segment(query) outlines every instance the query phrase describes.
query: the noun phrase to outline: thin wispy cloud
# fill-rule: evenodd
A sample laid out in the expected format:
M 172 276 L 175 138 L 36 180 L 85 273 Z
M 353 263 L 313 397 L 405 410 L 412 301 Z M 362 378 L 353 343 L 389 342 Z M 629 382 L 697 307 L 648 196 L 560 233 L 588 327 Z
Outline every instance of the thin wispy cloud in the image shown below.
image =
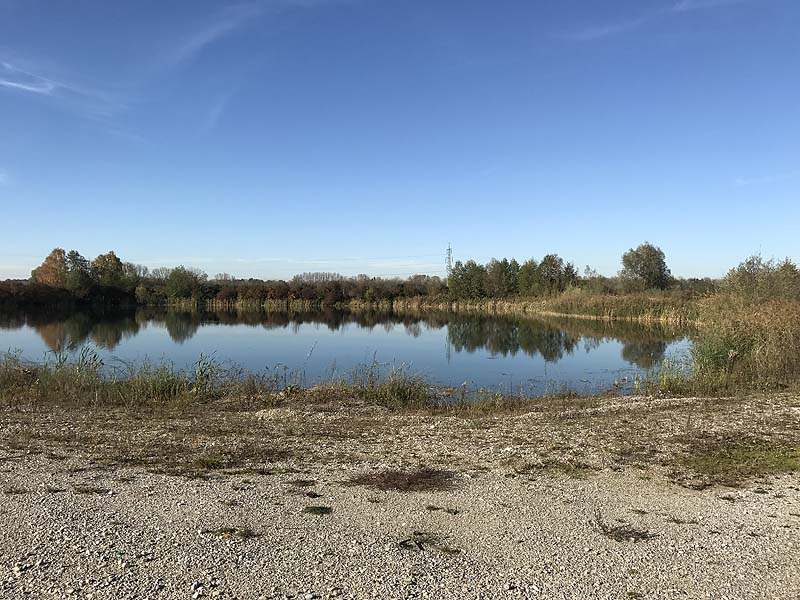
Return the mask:
M 231 99 L 236 93 L 237 89 L 230 89 L 213 103 L 206 114 L 201 127 L 202 133 L 208 133 L 215 129 L 226 110 Z
M 672 7 L 672 12 L 686 12 L 690 11 L 708 9 L 726 6 L 736 4 L 740 4 L 750 0 L 682 0 Z
M 0 86 L 11 89 L 43 95 L 50 96 L 60 89 L 69 90 L 69 86 L 27 71 L 13 65 L 7 62 L 0 62 Z
M 7 61 L 0 61 L 0 87 L 19 93 L 25 93 L 52 99 L 84 114 L 84 116 L 95 118 L 106 118 L 125 108 L 124 104 L 106 92 L 73 83 L 55 79 L 35 72 L 30 68 L 25 68 Z
M 151 58 L 156 63 L 156 70 L 127 81 L 124 85 L 96 87 L 81 84 L 79 76 L 66 75 L 50 58 L 45 62 L 10 54 L 0 55 L 0 93 L 18 94 L 42 101 L 99 122 L 109 135 L 137 142 L 146 141 L 136 132 L 127 131 L 119 117 L 131 108 L 149 97 L 148 90 L 157 86 L 157 82 L 164 74 L 185 65 L 219 42 L 254 24 L 267 12 L 274 13 L 284 9 L 304 10 L 344 0 L 251 0 L 229 5 L 220 4 L 221 8 L 196 18 L 185 30 L 183 24 L 171 32 L 171 40 L 164 43 Z M 226 111 L 228 103 L 237 90 L 237 85 L 228 87 L 210 107 L 200 125 L 202 131 L 210 131 L 215 128 Z
M 608 37 L 623 33 L 639 28 L 650 20 L 647 16 L 610 23 L 600 24 L 587 27 L 583 29 L 567 33 L 563 37 L 568 40 L 580 42 L 591 41 Z
M 151 265 L 166 265 L 170 266 L 183 265 L 189 265 L 197 263 L 209 263 L 214 261 L 216 259 L 205 257 L 175 257 L 171 258 L 134 258 L 133 261 L 137 263 Z
M 752 0 L 681 0 L 677 2 L 652 12 L 643 14 L 637 17 L 593 25 L 564 34 L 561 37 L 570 41 L 581 42 L 587 42 L 602 39 L 629 32 L 661 19 L 680 16 L 684 14 L 702 10 L 720 8 L 754 1 Z
M 212 45 L 242 30 L 269 12 L 284 9 L 310 9 L 334 3 L 343 3 L 348 0 L 253 0 L 251 1 L 227 6 L 215 15 L 211 15 L 205 22 L 199 25 L 193 30 L 185 34 L 179 43 L 165 58 L 167 64 L 173 66 L 190 61 Z
M 249 22 L 261 16 L 268 6 L 267 2 L 253 2 L 249 3 L 226 7 L 221 13 L 216 15 L 208 22 L 186 35 L 180 43 L 167 58 L 167 63 L 174 66 L 189 61 L 211 45 L 241 29 Z
M 783 173 L 760 176 L 756 177 L 738 178 L 734 180 L 734 185 L 741 187 L 756 185 L 764 185 L 776 183 L 796 178 L 796 177 L 800 176 L 800 172 L 792 172 L 790 173 Z

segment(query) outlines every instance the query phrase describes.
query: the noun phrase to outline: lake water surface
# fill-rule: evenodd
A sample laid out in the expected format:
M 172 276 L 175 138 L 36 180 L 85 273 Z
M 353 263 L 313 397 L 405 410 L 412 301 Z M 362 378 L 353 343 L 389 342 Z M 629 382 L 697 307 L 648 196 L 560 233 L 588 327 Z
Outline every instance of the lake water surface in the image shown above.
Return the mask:
M 580 320 L 548 320 L 440 313 L 405 315 L 372 312 L 352 313 L 331 310 L 297 313 L 182 312 L 148 309 L 125 312 L 20 313 L 0 315 L 0 352 L 9 351 L 38 362 L 60 353 L 74 354 L 88 347 L 98 352 L 108 366 L 120 361 L 170 361 L 180 368 L 190 367 L 202 354 L 251 370 L 295 374 L 306 386 L 333 376 L 347 377 L 354 368 L 377 361 L 385 368 L 400 367 L 425 376 L 432 384 L 494 388 L 535 395 L 567 388 L 578 392 L 593 392 L 615 387 L 630 389 L 635 376 L 656 368 L 665 358 L 685 360 L 691 346 L 685 331 Z

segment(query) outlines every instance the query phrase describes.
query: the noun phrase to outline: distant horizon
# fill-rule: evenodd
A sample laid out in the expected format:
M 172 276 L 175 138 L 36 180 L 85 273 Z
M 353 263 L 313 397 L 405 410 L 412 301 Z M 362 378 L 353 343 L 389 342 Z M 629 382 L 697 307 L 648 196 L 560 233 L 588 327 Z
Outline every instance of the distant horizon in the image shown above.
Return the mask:
M 444 273 L 444 249 L 452 242 L 455 259 L 528 258 L 556 252 L 582 271 L 587 264 L 608 277 L 619 271 L 621 254 L 647 239 L 661 247 L 675 276 L 719 277 L 750 255 L 800 259 L 800 80 L 793 74 L 800 51 L 800 3 L 790 0 L 622 0 L 612 3 L 510 1 L 501 4 L 471 1 L 305 0 L 175 1 L 51 3 L 43 0 L 0 0 L 0 278 L 25 278 L 55 245 L 94 256 L 112 249 L 127 260 L 152 267 L 180 265 L 262 279 L 285 278 L 306 270 L 387 276 Z

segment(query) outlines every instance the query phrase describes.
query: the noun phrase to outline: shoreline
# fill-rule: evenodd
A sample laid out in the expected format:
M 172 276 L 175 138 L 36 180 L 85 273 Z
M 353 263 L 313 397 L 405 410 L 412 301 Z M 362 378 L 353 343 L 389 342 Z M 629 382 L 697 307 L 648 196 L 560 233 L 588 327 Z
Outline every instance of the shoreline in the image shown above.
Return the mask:
M 471 301 L 465 300 L 426 300 L 420 297 L 370 302 L 359 300 L 329 304 L 322 302 L 299 300 L 269 300 L 262 302 L 241 301 L 231 302 L 208 300 L 202 302 L 206 310 L 226 310 L 301 311 L 333 309 L 354 312 L 372 311 L 405 314 L 422 312 L 461 314 L 475 314 L 532 317 L 550 317 L 615 322 L 613 321 L 693 327 L 702 322 L 693 313 L 697 310 L 681 305 L 673 305 L 671 301 L 654 300 L 659 309 L 648 309 L 639 314 L 626 314 L 618 309 L 606 309 L 600 314 L 570 311 L 559 311 L 550 309 L 551 302 L 547 299 L 504 299 Z M 199 307 L 200 302 L 167 304 L 163 306 L 177 308 Z M 628 296 L 609 296 L 624 305 Z

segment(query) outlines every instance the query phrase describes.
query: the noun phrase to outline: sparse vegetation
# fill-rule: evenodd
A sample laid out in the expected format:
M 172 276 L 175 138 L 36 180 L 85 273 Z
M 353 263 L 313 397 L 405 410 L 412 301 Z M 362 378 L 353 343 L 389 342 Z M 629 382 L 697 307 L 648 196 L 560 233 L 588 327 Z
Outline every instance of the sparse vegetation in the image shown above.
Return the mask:
M 800 444 L 788 442 L 768 442 L 758 439 L 702 439 L 693 442 L 681 461 L 683 466 L 690 474 L 700 478 L 703 484 L 715 484 L 736 487 L 757 477 L 784 474 L 800 470 Z
M 607 469 L 660 467 L 676 482 L 695 489 L 743 482 L 800 470 L 800 419 L 793 394 L 764 394 L 725 398 L 557 397 L 478 400 L 477 408 L 471 401 L 430 399 L 428 404 L 396 405 L 390 410 L 374 410 L 355 389 L 344 384 L 298 389 L 287 395 L 279 385 L 245 397 L 240 383 L 214 378 L 196 391 L 187 383 L 177 401 L 170 391 L 162 403 L 156 395 L 143 404 L 128 404 L 113 393 L 115 384 L 82 373 L 83 383 L 61 381 L 60 388 L 78 396 L 63 397 L 55 393 L 31 392 L 39 375 L 35 364 L 29 373 L 4 374 L 0 391 L 0 409 L 4 414 L 4 436 L 0 441 L 5 459 L 15 461 L 36 453 L 58 460 L 78 455 L 87 457 L 89 468 L 97 472 L 134 469 L 200 479 L 239 475 L 268 476 L 288 472 L 286 493 L 319 498 L 303 465 L 321 461 L 353 465 L 361 474 L 346 479 L 349 485 L 404 492 L 447 491 L 463 481 L 457 474 L 487 463 L 507 473 L 510 468 L 520 474 L 581 478 Z M 433 440 L 450 440 L 455 455 L 443 454 L 449 467 L 365 468 L 364 464 L 375 460 L 378 439 L 395 458 L 408 464 L 416 449 Z M 59 377 L 78 378 L 77 370 L 63 367 Z M 114 480 L 96 484 L 101 489 L 111 488 Z M 284 470 L 294 461 L 302 470 Z

